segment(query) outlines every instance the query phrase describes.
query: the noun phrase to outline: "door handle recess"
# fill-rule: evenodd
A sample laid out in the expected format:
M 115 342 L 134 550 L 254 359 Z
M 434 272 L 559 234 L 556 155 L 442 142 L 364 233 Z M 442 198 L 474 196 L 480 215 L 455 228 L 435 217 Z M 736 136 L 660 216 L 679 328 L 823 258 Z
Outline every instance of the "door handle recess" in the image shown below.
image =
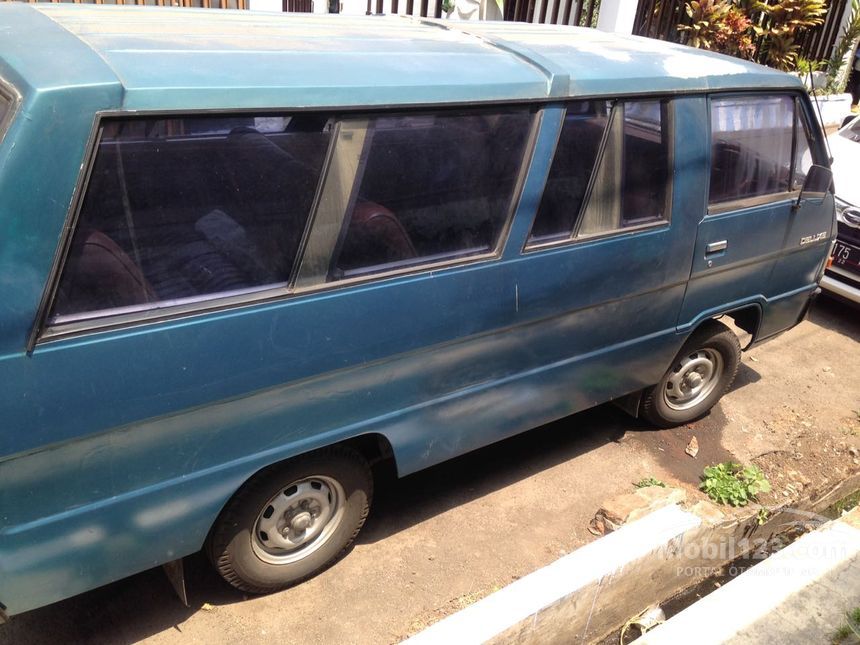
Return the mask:
M 709 243 L 706 247 L 706 255 L 708 255 L 727 250 L 727 240 L 720 241 Z

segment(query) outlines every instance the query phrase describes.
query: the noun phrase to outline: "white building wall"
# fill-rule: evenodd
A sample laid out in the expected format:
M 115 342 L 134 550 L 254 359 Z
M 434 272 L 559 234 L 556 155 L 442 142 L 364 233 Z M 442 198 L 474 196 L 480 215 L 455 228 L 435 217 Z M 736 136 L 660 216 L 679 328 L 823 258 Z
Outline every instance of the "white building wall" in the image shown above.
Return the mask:
M 249 0 L 248 8 L 253 11 L 259 11 L 282 12 L 282 0 Z
M 632 34 L 638 4 L 638 0 L 606 0 L 601 3 L 599 12 L 597 28 L 602 31 L 611 32 L 622 34 Z

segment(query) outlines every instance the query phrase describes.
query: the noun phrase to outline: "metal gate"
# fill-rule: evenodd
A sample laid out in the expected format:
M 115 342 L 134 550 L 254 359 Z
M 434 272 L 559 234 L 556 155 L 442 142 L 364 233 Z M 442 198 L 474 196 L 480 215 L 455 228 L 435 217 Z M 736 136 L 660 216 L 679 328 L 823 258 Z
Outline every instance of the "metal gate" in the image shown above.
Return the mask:
M 601 0 L 507 0 L 504 4 L 504 20 L 509 21 L 557 24 L 596 27 L 598 13 Z
M 504 0 L 502 15 L 505 21 L 591 26 L 595 27 L 601 0 Z M 402 14 L 424 17 L 441 18 L 447 4 L 453 5 L 453 0 L 367 0 L 367 11 L 368 15 L 386 13 L 387 8 L 391 14 Z
M 47 2 L 54 3 L 94 4 L 100 5 L 155 6 L 182 7 L 202 8 L 225 9 L 247 9 L 247 0 L 14 0 L 17 1 L 25 1 L 31 3 Z

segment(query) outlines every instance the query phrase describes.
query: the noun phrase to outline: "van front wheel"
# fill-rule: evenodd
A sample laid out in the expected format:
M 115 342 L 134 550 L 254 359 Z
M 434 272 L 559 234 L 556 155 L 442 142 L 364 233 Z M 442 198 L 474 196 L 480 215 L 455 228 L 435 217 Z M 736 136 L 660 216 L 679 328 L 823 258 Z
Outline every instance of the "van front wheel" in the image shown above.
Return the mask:
M 367 462 L 356 452 L 346 447 L 334 447 L 304 456 L 261 472 L 244 485 L 227 504 L 212 529 L 206 546 L 210 560 L 225 580 L 242 591 L 261 594 L 291 586 L 320 572 L 344 554 L 358 533 L 367 516 L 372 495 L 372 477 Z
M 647 391 L 642 406 L 642 416 L 657 427 L 671 427 L 698 419 L 710 410 L 730 387 L 739 367 L 741 350 L 736 336 L 728 327 L 716 321 L 708 321 L 693 333 L 684 345 L 659 383 Z

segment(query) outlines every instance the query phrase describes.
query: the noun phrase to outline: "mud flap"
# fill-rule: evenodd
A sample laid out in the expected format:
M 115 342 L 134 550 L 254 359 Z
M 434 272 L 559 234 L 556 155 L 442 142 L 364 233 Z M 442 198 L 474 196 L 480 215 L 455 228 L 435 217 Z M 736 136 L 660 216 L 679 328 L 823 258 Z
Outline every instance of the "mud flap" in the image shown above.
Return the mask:
M 639 418 L 639 411 L 643 393 L 643 390 L 637 391 L 611 401 L 614 405 L 622 410 L 634 418 Z
M 163 565 L 163 569 L 167 577 L 181 601 L 186 607 L 190 606 L 188 602 L 185 581 L 183 559 L 179 559 L 168 562 Z

